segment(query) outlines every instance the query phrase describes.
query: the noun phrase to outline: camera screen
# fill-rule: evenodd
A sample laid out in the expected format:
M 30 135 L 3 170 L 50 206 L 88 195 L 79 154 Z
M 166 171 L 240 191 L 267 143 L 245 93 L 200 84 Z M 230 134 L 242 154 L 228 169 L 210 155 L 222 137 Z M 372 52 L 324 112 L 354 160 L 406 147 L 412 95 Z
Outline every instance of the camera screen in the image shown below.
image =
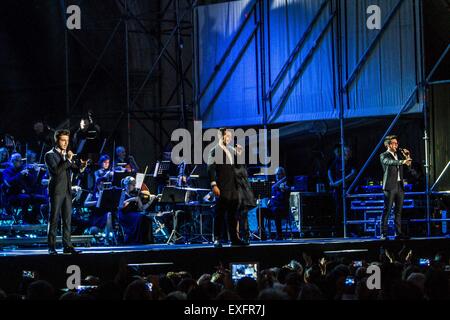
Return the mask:
M 95 290 L 96 288 L 97 290 L 97 286 L 91 285 L 86 285 L 84 286 L 78 286 L 77 291 L 78 293 L 82 293 L 91 292 Z
M 363 263 L 362 265 L 362 261 L 354 261 L 353 264 L 354 267 L 362 267 Z
M 35 272 L 31 271 L 23 271 L 22 274 L 23 278 L 27 278 L 34 279 L 35 277 Z
M 231 263 L 230 266 L 232 278 L 233 282 L 237 282 L 240 279 L 247 277 L 253 278 L 253 279 L 257 280 L 258 272 L 258 263 Z
M 347 277 L 345 281 L 345 285 L 348 286 L 353 286 L 355 283 L 355 281 L 354 277 Z
M 428 266 L 430 265 L 430 261 L 431 260 L 422 258 L 419 260 L 419 264 L 422 266 Z

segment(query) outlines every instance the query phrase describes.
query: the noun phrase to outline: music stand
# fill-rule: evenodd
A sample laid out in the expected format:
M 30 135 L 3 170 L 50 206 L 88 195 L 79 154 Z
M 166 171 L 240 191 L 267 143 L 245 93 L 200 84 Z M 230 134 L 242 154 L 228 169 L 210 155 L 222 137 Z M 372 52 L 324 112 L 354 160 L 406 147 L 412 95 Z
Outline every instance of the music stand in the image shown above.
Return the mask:
M 128 176 L 132 176 L 134 179 L 136 175 L 135 173 L 127 172 L 115 172 L 114 171 L 112 184 L 114 188 L 115 187 L 121 188 L 122 187 L 121 182 L 124 178 Z
M 155 166 L 154 174 L 152 175 L 156 178 L 157 177 L 165 177 L 169 173 L 171 161 L 158 161 Z
M 109 189 L 104 189 L 100 194 L 97 203 L 96 207 L 104 210 L 111 211 L 115 211 L 119 207 L 122 191 L 122 189 L 113 187 Z
M 252 190 L 254 195 L 258 200 L 257 201 L 258 223 L 258 230 L 259 236 L 258 236 L 253 233 L 251 233 L 251 235 L 260 240 L 262 240 L 262 232 L 261 209 L 261 199 L 268 198 L 270 198 L 271 194 L 271 190 L 272 184 L 270 181 L 251 181 L 250 184 Z
M 164 204 L 164 203 L 173 205 L 172 211 L 173 219 L 173 226 L 175 226 L 175 208 L 174 210 L 175 205 L 180 203 L 185 204 L 186 202 L 186 198 L 188 190 L 175 187 L 166 186 L 163 190 L 161 198 L 160 203 Z M 169 244 L 185 238 L 181 235 L 173 227 L 173 229 L 166 243 Z
M 112 218 L 114 215 L 117 211 L 120 204 L 121 197 L 122 193 L 122 189 L 120 188 L 113 187 L 109 189 L 105 189 L 101 191 L 97 202 L 96 207 L 103 210 L 107 212 L 111 212 Z M 116 216 L 114 225 L 114 231 L 112 239 L 111 238 L 112 243 L 116 244 L 119 238 L 123 237 L 123 230 L 121 225 L 120 225 L 118 217 Z M 108 233 L 108 238 L 110 237 Z

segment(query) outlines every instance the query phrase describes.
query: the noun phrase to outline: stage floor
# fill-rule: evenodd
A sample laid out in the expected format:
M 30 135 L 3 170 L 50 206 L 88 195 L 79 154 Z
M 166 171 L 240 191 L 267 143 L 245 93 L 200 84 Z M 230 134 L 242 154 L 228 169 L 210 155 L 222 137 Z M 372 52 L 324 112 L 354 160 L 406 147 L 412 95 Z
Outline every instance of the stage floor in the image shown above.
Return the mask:
M 221 248 L 214 248 L 212 244 L 179 244 L 175 245 L 159 244 L 132 246 L 98 247 L 79 247 L 82 253 L 76 256 L 61 254 L 54 256 L 48 256 L 46 247 L 10 250 L 4 247 L 0 254 L 0 288 L 12 291 L 17 290 L 17 284 L 20 283 L 23 270 L 37 271 L 42 279 L 48 280 L 64 289 L 67 276 L 67 267 L 71 265 L 78 265 L 82 272 L 82 278 L 93 275 L 112 280 L 121 266 L 127 265 L 146 274 L 158 274 L 170 271 L 187 270 L 197 277 L 204 273 L 213 273 L 220 264 L 227 266 L 232 262 L 259 262 L 261 269 L 288 264 L 293 259 L 302 261 L 302 253 L 306 252 L 321 256 L 346 256 L 350 259 L 362 260 L 366 258 L 372 261 L 378 260 L 381 247 L 390 249 L 394 253 L 398 252 L 405 246 L 412 249 L 415 257 L 424 257 L 433 258 L 438 251 L 448 251 L 450 247 L 450 237 L 434 237 L 432 238 L 412 238 L 408 240 L 398 241 L 392 238 L 388 241 L 381 241 L 375 238 L 349 238 L 301 239 L 281 241 L 257 241 L 251 242 L 250 246 L 240 247 L 232 247 L 226 244 Z
M 80 246 L 76 248 L 81 250 L 83 255 L 89 255 L 127 253 L 136 252 L 165 251 L 174 251 L 182 250 L 199 251 L 212 249 L 217 250 L 248 249 L 265 247 L 269 248 L 275 246 L 279 248 L 288 246 L 292 247 L 309 249 L 319 246 L 325 248 L 336 247 L 345 248 L 357 246 L 358 247 L 364 246 L 383 245 L 406 243 L 409 245 L 431 241 L 433 242 L 438 241 L 448 240 L 450 245 L 450 237 L 412 238 L 408 240 L 399 241 L 394 239 L 393 237 L 389 237 L 389 241 L 381 241 L 377 238 L 369 237 L 363 238 L 312 238 L 298 239 L 278 241 L 274 240 L 258 241 L 251 241 L 250 246 L 232 246 L 224 243 L 221 249 L 214 248 L 212 243 L 194 244 L 160 244 L 138 245 L 106 246 L 100 246 L 86 247 Z M 39 246 L 39 248 L 12 248 L 8 247 L 0 248 L 0 262 L 2 257 L 25 256 L 48 256 L 47 246 Z M 62 253 L 62 249 L 56 250 L 63 256 L 69 256 Z

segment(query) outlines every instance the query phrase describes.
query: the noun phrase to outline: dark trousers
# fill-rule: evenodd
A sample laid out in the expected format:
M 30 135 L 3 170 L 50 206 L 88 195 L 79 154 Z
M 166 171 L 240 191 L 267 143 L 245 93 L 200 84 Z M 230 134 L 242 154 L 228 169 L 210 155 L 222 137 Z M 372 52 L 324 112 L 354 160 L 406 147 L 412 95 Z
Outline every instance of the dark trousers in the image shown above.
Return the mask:
M 404 191 L 402 186 L 402 182 L 398 182 L 395 189 L 387 191 L 384 191 L 384 208 L 382 217 L 381 222 L 381 233 L 387 236 L 388 228 L 388 218 L 394 204 L 395 204 L 394 212 L 395 230 L 397 235 L 402 235 L 401 228 L 401 216 L 403 207 L 404 197 Z
M 262 231 L 263 239 L 265 236 L 264 219 L 268 219 L 269 238 L 271 234 L 271 225 L 270 221 L 271 219 L 275 220 L 277 239 L 282 239 L 283 237 L 282 226 L 282 219 L 286 219 L 287 217 L 286 210 L 285 210 L 281 208 L 262 208 L 261 211 L 261 216 L 263 227 L 262 226 Z
M 224 230 L 223 225 L 225 221 L 225 216 L 228 223 L 228 231 L 231 241 L 237 241 L 237 221 L 236 217 L 238 206 L 238 199 L 227 199 L 220 197 L 216 205 L 216 213 L 214 223 L 214 236 L 217 241 L 221 238 L 222 231 Z
M 58 219 L 61 213 L 62 227 L 62 236 L 63 244 L 64 248 L 72 247 L 71 238 L 71 221 L 72 203 L 72 199 L 71 194 L 57 194 L 50 196 L 49 222 L 48 229 L 48 245 L 50 249 L 54 249 L 56 246 L 56 240 L 58 224 Z

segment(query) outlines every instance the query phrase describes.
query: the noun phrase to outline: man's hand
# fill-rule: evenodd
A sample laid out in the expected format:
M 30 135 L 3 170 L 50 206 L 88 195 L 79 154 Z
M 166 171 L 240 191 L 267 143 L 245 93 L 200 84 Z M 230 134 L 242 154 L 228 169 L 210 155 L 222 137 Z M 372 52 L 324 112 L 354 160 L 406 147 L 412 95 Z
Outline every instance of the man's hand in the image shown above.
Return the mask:
M 322 275 L 326 275 L 327 271 L 327 261 L 325 257 L 322 257 L 319 261 L 319 265 Z
M 83 161 L 85 160 L 80 160 L 81 166 L 82 169 L 86 168 L 88 164 L 88 160 Z
M 220 197 L 220 190 L 216 184 L 214 187 L 213 185 L 213 190 L 212 188 L 214 194 L 216 197 Z
M 407 157 L 409 158 L 410 156 L 410 151 L 406 149 L 402 149 L 402 153 Z
M 67 159 L 70 161 L 72 161 L 72 159 L 74 155 L 74 153 L 73 152 L 69 150 L 67 153 Z
M 236 147 L 236 151 L 237 155 L 241 156 L 240 155 L 242 154 L 243 148 L 241 145 L 237 144 Z
M 404 163 L 406 165 L 410 167 L 412 164 L 412 160 L 413 159 L 409 158 L 405 160 Z
M 28 169 L 25 169 L 21 171 L 21 175 L 28 175 L 29 173 Z

